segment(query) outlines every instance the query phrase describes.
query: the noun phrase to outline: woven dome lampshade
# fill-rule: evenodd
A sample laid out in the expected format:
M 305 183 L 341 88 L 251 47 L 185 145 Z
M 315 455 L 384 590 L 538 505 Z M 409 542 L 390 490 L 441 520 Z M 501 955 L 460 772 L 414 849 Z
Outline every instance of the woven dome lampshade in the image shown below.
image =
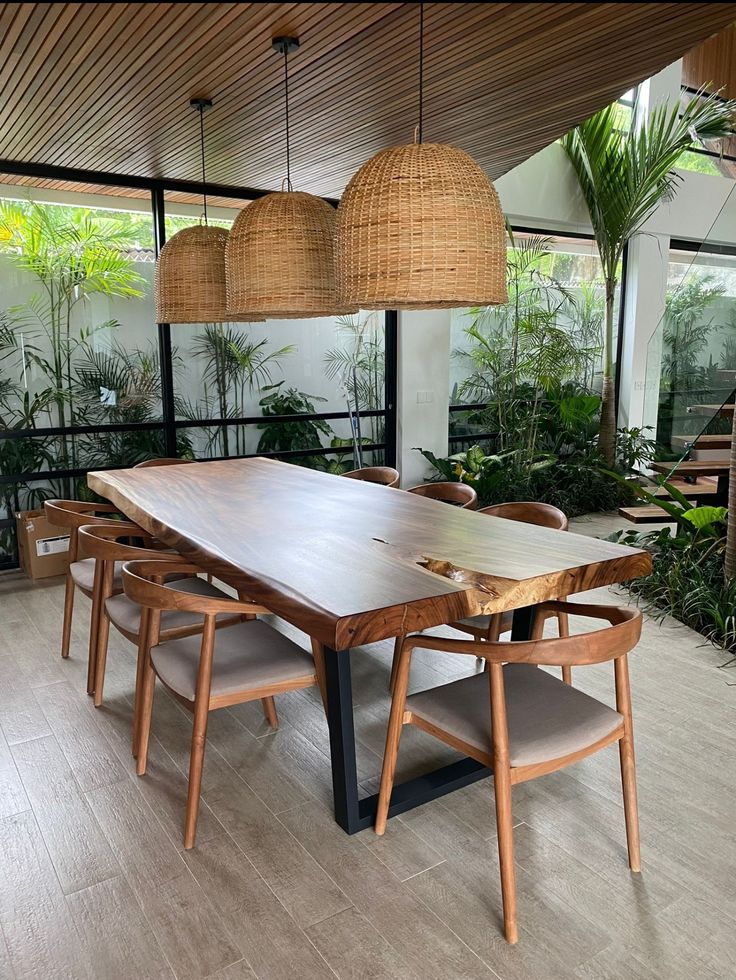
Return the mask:
M 164 244 L 156 264 L 154 286 L 157 322 L 166 323 L 199 323 L 239 321 L 251 322 L 263 318 L 247 313 L 229 314 L 226 308 L 225 255 L 228 233 L 225 229 L 206 225 L 199 225 L 180 230 Z
M 248 309 L 270 318 L 302 318 L 332 315 L 340 312 L 335 295 L 334 256 L 335 210 L 323 200 L 308 193 L 290 190 L 271 193 L 254 201 L 240 212 L 231 230 L 226 248 L 227 300 L 229 310 Z M 353 312 L 347 305 L 343 312 Z
M 478 164 L 465 151 L 450 145 L 417 142 L 381 151 L 360 168 L 349 183 L 338 206 L 335 248 L 337 302 L 366 309 L 428 309 L 501 304 L 507 301 L 506 272 L 506 226 L 496 189 Z

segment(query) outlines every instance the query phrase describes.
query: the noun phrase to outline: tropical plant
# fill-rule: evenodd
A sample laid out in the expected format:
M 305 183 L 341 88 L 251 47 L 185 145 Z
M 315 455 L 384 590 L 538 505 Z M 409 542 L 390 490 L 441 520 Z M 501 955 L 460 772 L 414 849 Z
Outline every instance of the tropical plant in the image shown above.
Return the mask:
M 385 356 L 382 322 L 378 314 L 374 312 L 362 319 L 360 314 L 337 317 L 338 329 L 345 341 L 339 346 L 328 350 L 324 355 L 325 375 L 331 380 L 341 382 L 346 396 L 359 412 L 382 409 L 384 396 Z M 370 433 L 369 443 L 379 443 L 383 441 L 383 418 L 370 416 L 361 423 L 367 426 Z
M 196 337 L 191 349 L 193 356 L 203 359 L 203 381 L 204 387 L 203 412 L 183 399 L 179 400 L 181 412 L 186 418 L 196 419 L 201 417 L 231 419 L 247 417 L 246 395 L 269 384 L 272 378 L 271 370 L 295 349 L 290 345 L 269 352 L 267 339 L 254 342 L 245 331 L 226 324 L 205 324 L 203 333 Z M 230 426 L 222 425 L 213 430 L 208 449 L 217 448 L 219 456 L 242 455 L 246 452 L 246 431 L 243 425 L 234 425 L 234 447 L 230 441 Z
M 714 326 L 713 316 L 706 318 L 707 311 L 725 293 L 725 285 L 715 281 L 712 273 L 690 277 L 686 283 L 666 296 L 663 332 L 664 348 L 662 359 L 662 377 L 673 396 L 681 393 L 685 394 L 703 385 L 704 380 L 699 358 L 708 346 L 708 338 Z
M 302 450 L 312 450 L 321 448 L 321 436 L 332 437 L 335 433 L 326 421 L 319 419 L 299 419 L 286 421 L 259 423 L 257 427 L 263 431 L 258 444 L 258 452 L 288 452 Z M 283 381 L 273 385 L 266 386 L 261 390 L 268 393 L 259 401 L 264 417 L 274 417 L 316 413 L 315 402 L 325 402 L 326 399 L 299 391 L 292 387 L 282 390 Z M 323 469 L 327 467 L 326 457 L 322 455 L 297 457 L 293 460 L 310 468 Z
M 714 96 L 693 98 L 681 113 L 679 105 L 655 107 L 641 126 L 628 130 L 620 128 L 615 104 L 599 112 L 563 137 L 563 145 L 570 159 L 587 205 L 600 256 L 605 286 L 605 329 L 602 404 L 599 444 L 608 465 L 614 462 L 616 423 L 615 415 L 614 342 L 613 338 L 615 290 L 625 245 L 642 227 L 661 202 L 673 198 L 679 178 L 674 169 L 682 154 L 697 140 L 719 138 L 731 132 L 736 114 L 736 103 Z
M 12 257 L 18 267 L 31 273 L 40 285 L 42 291 L 32 295 L 26 303 L 8 309 L 10 325 L 16 336 L 22 336 L 26 363 L 39 369 L 47 387 L 36 395 L 46 407 L 54 409 L 56 425 L 63 428 L 75 422 L 74 383 L 74 362 L 79 351 L 98 331 L 118 326 L 115 320 L 93 325 L 84 322 L 88 300 L 95 295 L 127 298 L 140 297 L 143 280 L 135 271 L 126 251 L 132 243 L 127 231 L 116 222 L 88 209 L 4 201 L 0 203 L 0 248 Z M 63 434 L 58 440 L 59 460 L 63 468 L 76 467 L 74 442 Z

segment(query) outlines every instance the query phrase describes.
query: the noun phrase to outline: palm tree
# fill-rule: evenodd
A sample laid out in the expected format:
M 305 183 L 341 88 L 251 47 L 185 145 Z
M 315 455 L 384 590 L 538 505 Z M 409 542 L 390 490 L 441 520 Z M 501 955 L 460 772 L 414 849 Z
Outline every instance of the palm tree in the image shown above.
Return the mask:
M 712 96 L 693 98 L 681 114 L 679 105 L 661 105 L 654 109 L 641 127 L 630 131 L 620 129 L 619 105 L 614 104 L 602 110 L 563 137 L 563 145 L 572 163 L 588 208 L 599 252 L 605 287 L 604 365 L 599 446 L 609 465 L 614 463 L 616 431 L 615 405 L 616 397 L 613 364 L 613 319 L 615 290 L 625 245 L 652 215 L 661 202 L 672 199 L 680 178 L 674 169 L 681 155 L 696 141 L 720 138 L 732 132 L 736 111 L 736 102 Z

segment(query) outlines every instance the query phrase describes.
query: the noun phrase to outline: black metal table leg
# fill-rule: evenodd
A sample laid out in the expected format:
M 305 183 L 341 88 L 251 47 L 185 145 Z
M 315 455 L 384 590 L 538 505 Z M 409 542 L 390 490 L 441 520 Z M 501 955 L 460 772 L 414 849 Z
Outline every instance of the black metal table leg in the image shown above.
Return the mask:
M 374 795 L 360 799 L 358 790 L 351 678 L 350 651 L 338 651 L 324 647 L 335 820 L 350 835 L 373 825 L 378 797 Z M 395 786 L 392 793 L 389 817 L 405 812 L 491 775 L 491 770 L 475 760 L 466 758 Z M 530 639 L 534 618 L 534 606 L 514 611 L 512 640 Z

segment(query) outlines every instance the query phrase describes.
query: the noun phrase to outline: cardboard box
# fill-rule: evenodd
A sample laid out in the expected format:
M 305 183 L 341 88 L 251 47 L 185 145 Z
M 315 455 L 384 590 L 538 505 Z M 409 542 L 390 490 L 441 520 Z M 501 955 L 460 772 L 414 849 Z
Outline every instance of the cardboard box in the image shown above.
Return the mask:
M 43 509 L 16 513 L 16 523 L 20 565 L 29 577 L 35 580 L 66 574 L 69 563 L 69 534 L 63 529 L 51 524 L 46 518 Z

